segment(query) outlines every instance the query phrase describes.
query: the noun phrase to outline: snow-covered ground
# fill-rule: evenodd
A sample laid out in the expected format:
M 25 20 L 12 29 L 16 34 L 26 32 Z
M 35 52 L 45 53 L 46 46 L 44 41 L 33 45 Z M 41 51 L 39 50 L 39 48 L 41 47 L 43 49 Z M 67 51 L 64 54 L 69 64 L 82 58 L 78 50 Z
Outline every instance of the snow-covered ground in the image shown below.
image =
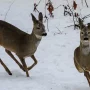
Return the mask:
M 48 36 L 44 37 L 41 42 L 39 46 L 37 51 L 36 51 L 35 55 L 38 61 L 38 64 L 30 71 L 29 72 L 30 76 L 31 77 L 27 78 L 25 73 L 21 70 L 19 68 L 16 64 L 5 52 L 3 48 L 4 47 L 0 47 L 0 58 L 2 59 L 12 72 L 14 74 L 11 76 L 9 76 L 5 71 L 1 65 L 0 66 L 0 90 L 90 90 L 86 79 L 83 74 L 83 73 L 80 74 L 76 69 L 74 65 L 73 58 L 74 49 L 78 46 L 79 46 L 79 30 L 74 30 L 73 27 L 68 28 L 64 28 L 67 26 L 72 24 L 72 18 L 68 17 L 70 16 L 64 17 L 63 14 L 63 7 L 57 8 L 54 12 L 55 17 L 53 19 L 49 19 L 49 33 L 47 29 Z M 34 2 L 38 3 L 39 0 L 0 0 L 0 19 L 3 20 L 5 19 L 7 22 L 11 23 L 27 33 L 31 33 L 32 29 L 32 20 L 30 14 L 31 13 L 33 13 L 37 18 L 38 16 L 38 14 L 34 12 L 33 11 L 33 4 Z M 85 15 L 86 15 L 90 13 L 90 8 L 87 9 L 84 3 L 83 7 L 81 4 L 81 0 L 76 0 L 79 6 L 79 11 L 81 7 L 82 8 L 81 12 L 83 17 Z M 56 7 L 61 4 L 65 4 L 67 3 L 66 0 L 52 0 L 54 6 Z M 39 11 L 43 12 L 44 15 L 45 0 L 42 0 L 38 7 Z M 27 58 L 26 61 L 29 67 L 33 62 L 31 58 Z M 61 30 L 62 34 L 56 34 L 59 33 L 58 29 L 55 27 L 57 27 Z M 69 0 L 70 6 L 73 0 Z M 90 1 L 88 0 L 87 0 L 89 5 L 90 7 Z M 89 22 L 89 18 L 87 21 L 87 18 L 85 22 Z M 45 23 L 44 23 L 45 25 L 47 24 Z M 10 6 L 10 11 L 9 9 Z M 6 20 L 5 18 L 6 15 Z

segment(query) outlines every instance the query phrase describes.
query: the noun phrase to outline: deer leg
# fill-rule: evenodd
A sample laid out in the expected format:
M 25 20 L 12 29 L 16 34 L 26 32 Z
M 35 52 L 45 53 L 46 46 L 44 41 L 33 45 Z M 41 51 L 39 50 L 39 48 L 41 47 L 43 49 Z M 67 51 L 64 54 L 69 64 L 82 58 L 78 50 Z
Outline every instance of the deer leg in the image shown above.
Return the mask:
M 5 65 L 1 59 L 0 58 L 0 62 L 1 64 L 9 75 L 12 75 L 11 71 L 10 71 L 6 65 Z
M 37 63 L 37 61 L 34 55 L 31 56 L 31 57 L 34 61 L 34 62 L 29 68 L 28 66 L 28 70 L 31 70 Z
M 5 49 L 6 53 L 14 60 L 23 71 L 25 71 L 23 67 L 13 55 L 9 50 Z
M 26 72 L 27 77 L 29 77 L 29 75 L 27 67 L 25 60 L 25 59 L 22 58 L 18 56 L 21 61 Z
M 85 71 L 84 71 L 84 75 L 87 79 L 87 80 L 90 87 L 90 77 L 89 72 Z

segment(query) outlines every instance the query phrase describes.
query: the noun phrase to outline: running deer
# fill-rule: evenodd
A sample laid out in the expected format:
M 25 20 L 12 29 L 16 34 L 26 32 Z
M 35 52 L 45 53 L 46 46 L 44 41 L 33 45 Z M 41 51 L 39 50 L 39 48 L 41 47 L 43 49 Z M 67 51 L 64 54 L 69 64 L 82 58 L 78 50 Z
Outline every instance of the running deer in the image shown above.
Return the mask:
M 88 82 L 88 83 L 90 87 L 90 73 L 89 75 L 90 67 L 90 23 L 87 24 L 89 25 L 84 25 L 82 20 L 79 18 L 80 32 L 80 46 L 75 49 L 74 54 L 74 63 L 76 67 L 76 68 L 80 73 L 84 73 L 84 75 L 86 78 Z
M 27 77 L 29 77 L 29 75 L 28 71 L 32 69 L 37 63 L 37 61 L 34 55 L 34 53 L 35 53 L 40 42 L 42 38 L 42 36 L 46 36 L 47 34 L 45 30 L 45 27 L 43 23 L 43 16 L 41 12 L 40 11 L 38 18 L 40 20 L 37 20 L 33 14 L 31 14 L 33 23 L 33 29 L 31 34 L 29 34 L 25 32 L 22 31 L 16 27 L 4 21 L 0 20 L 0 45 L 4 47 L 6 52 L 18 65 L 22 70 L 26 72 Z M 25 60 L 26 57 L 31 57 L 33 59 L 34 63 L 29 67 L 27 67 Z M 14 52 L 19 58 L 21 62 L 21 63 L 17 60 L 11 52 Z

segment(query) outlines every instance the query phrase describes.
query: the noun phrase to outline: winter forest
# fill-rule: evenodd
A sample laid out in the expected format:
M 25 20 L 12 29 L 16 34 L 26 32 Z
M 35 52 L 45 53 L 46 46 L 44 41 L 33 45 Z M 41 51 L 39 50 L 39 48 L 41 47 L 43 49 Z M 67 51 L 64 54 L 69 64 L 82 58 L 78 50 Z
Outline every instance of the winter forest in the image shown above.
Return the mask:
M 89 75 L 90 67 L 90 14 L 90 0 L 0 0 L 0 54 L 0 90 L 90 90 L 90 73 Z

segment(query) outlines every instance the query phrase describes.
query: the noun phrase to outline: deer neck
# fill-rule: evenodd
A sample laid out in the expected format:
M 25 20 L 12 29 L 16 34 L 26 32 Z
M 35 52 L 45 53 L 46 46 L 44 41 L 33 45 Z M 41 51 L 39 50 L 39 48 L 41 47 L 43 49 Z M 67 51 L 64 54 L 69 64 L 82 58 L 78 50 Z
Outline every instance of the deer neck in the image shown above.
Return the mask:
M 33 31 L 31 34 L 32 41 L 35 45 L 37 48 L 42 38 L 42 36 L 36 35 Z
M 33 32 L 32 31 L 31 35 L 34 39 L 41 40 L 42 38 L 42 36 L 38 35 Z
M 36 38 L 41 40 L 42 38 L 42 36 L 35 34 L 35 36 Z
M 85 44 L 80 43 L 80 50 L 83 55 L 89 55 L 90 51 L 90 43 L 87 45 L 83 45 Z

